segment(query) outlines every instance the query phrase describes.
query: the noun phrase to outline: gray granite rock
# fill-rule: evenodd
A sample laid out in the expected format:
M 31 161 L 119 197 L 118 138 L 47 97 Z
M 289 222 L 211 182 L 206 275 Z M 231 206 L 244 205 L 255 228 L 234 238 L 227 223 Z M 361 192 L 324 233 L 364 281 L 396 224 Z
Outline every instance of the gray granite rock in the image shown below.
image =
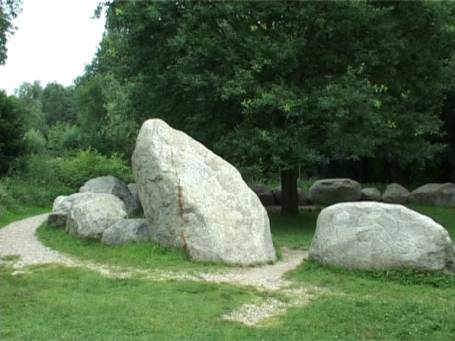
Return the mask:
M 403 204 L 407 202 L 410 195 L 410 192 L 405 188 L 401 185 L 397 183 L 392 183 L 387 186 L 382 196 L 382 200 L 386 203 L 390 203 Z
M 65 227 L 67 219 L 68 214 L 74 202 L 78 200 L 85 200 L 93 196 L 92 193 L 76 193 L 68 196 L 58 196 L 54 201 L 52 211 L 48 217 L 48 224 L 57 227 Z
M 142 214 L 143 212 L 143 210 L 142 205 L 140 201 L 139 194 L 136 183 L 131 183 L 127 185 L 128 189 L 129 189 L 133 199 L 132 206 L 133 206 L 132 209 L 135 214 Z
M 374 188 L 370 187 L 372 188 L 363 188 L 361 192 L 362 192 L 362 200 L 367 201 L 381 201 L 381 195 L 380 191 L 376 188 Z
M 181 131 L 173 129 L 163 121 L 158 119 L 152 119 L 145 122 L 140 130 L 132 160 L 133 169 L 141 201 L 150 231 L 151 239 L 165 246 L 181 248 L 194 260 L 233 264 L 248 265 L 272 262 L 276 260 L 276 256 L 272 241 L 267 213 L 256 194 L 246 185 L 238 171 L 230 164 Z
M 75 234 L 82 237 L 94 239 L 101 239 L 102 233 L 108 228 L 118 221 L 126 218 L 127 214 L 124 202 L 117 197 L 111 194 L 99 193 L 90 193 L 91 195 L 87 197 L 79 198 L 74 201 L 69 211 L 66 223 L 66 231 L 71 234 Z
M 422 270 L 443 270 L 452 267 L 454 259 L 453 244 L 447 231 L 441 226 L 428 217 L 418 213 L 403 206 L 372 202 L 360 202 L 337 204 L 323 209 L 318 217 L 316 231 L 310 247 L 310 257 L 323 264 L 343 267 L 353 269 L 393 269 L 408 268 Z
M 342 178 L 338 179 L 322 179 L 317 181 L 311 186 L 309 190 L 310 198 L 314 203 L 325 204 L 330 204 L 342 202 L 359 201 L 362 195 L 361 192 L 361 186 L 358 182 L 351 179 Z
M 422 186 L 413 191 L 409 197 L 409 201 L 415 203 L 429 205 L 449 207 L 455 207 L 455 184 L 451 183 L 431 183 Z
M 121 199 L 125 204 L 128 214 L 131 214 L 135 213 L 136 205 L 133 197 L 131 193 L 126 184 L 117 178 L 109 175 L 110 176 L 103 176 L 92 179 L 88 181 L 80 188 L 79 192 L 103 193 L 110 194 L 114 195 Z
M 148 227 L 145 219 L 124 219 L 117 222 L 105 230 L 102 235 L 101 242 L 105 244 L 112 245 L 119 245 L 128 243 L 133 242 L 138 242 L 147 241 L 150 239 Z

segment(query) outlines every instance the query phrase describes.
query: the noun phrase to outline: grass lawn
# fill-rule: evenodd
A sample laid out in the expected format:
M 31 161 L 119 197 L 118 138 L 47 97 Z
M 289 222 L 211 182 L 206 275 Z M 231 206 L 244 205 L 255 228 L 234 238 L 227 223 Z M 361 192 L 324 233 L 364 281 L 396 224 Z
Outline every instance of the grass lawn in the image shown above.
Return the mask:
M 190 261 L 183 252 L 171 250 L 147 243 L 141 243 L 117 246 L 108 246 L 92 240 L 81 239 L 65 233 L 63 229 L 44 225 L 38 229 L 38 237 L 43 243 L 53 249 L 88 260 L 93 260 L 102 263 L 125 266 L 130 266 L 148 269 L 157 268 L 169 270 L 206 271 L 215 269 L 219 270 L 228 267 L 217 264 L 204 264 Z M 277 213 L 271 215 L 271 222 L 274 244 L 279 248 L 284 246 L 296 249 L 305 249 L 309 247 L 314 230 L 318 212 L 304 212 L 296 218 L 286 218 Z
M 323 267 L 311 261 L 307 261 L 287 276 L 295 287 L 320 287 L 325 293 L 304 306 L 292 308 L 283 315 L 262 327 L 246 327 L 238 323 L 221 320 L 221 316 L 244 303 L 251 303 L 267 295 L 248 288 L 182 281 L 156 282 L 134 279 L 110 279 L 86 270 L 55 267 L 40 267 L 27 274 L 14 276 L 7 266 L 0 267 L 0 339 L 13 340 L 75 340 L 170 340 L 301 340 L 330 339 L 357 340 L 361 339 L 402 340 L 455 340 L 455 275 L 404 271 L 365 272 Z M 39 229 L 40 238 L 47 244 L 66 252 L 108 263 L 154 267 L 158 268 L 198 270 L 205 266 L 188 261 L 182 254 L 143 244 L 111 248 L 92 242 L 79 240 L 47 226 Z M 307 212 L 294 219 L 270 215 L 275 246 L 307 249 L 314 231 L 317 212 Z M 429 215 L 447 228 L 454 238 L 455 232 L 455 209 L 442 208 L 412 207 Z
M 32 216 L 44 213 L 51 211 L 51 207 L 21 207 L 23 208 L 12 211 L 8 211 L 3 215 L 0 218 L 0 228 L 7 225 L 12 222 Z
M 43 243 L 51 248 L 70 255 L 76 256 L 85 260 L 93 260 L 100 263 L 122 266 L 129 266 L 146 269 L 178 270 L 193 271 L 208 271 L 214 269 L 220 269 L 228 267 L 218 264 L 206 264 L 192 261 L 181 251 L 169 249 L 153 244 L 147 242 L 114 246 L 109 246 L 93 240 L 76 238 L 78 237 L 64 233 L 64 229 L 51 226 L 45 224 L 37 230 L 38 237 Z

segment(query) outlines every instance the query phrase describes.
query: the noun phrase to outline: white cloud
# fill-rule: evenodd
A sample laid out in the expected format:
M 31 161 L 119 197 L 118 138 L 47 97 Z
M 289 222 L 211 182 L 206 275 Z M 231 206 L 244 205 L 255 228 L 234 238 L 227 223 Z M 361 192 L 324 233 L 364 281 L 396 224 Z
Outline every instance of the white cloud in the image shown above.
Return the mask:
M 8 52 L 8 58 L 5 65 L 0 66 L 0 89 L 5 89 L 10 95 L 23 81 L 32 82 L 37 79 L 44 85 L 49 82 L 56 81 L 64 85 L 70 85 L 76 77 L 83 73 L 85 65 L 90 63 L 96 51 L 104 30 L 104 18 L 92 19 L 98 0 L 23 0 L 22 11 L 14 22 L 17 29 L 14 35 L 10 37 L 7 44 Z

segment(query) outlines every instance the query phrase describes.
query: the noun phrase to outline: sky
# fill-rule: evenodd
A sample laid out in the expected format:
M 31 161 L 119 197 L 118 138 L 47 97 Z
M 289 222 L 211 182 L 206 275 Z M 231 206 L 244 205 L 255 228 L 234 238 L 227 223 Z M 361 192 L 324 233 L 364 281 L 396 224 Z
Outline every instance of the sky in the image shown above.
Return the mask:
M 22 10 L 14 22 L 17 29 L 14 35 L 10 37 L 7 43 L 8 50 L 6 63 L 0 66 L 0 89 L 6 90 L 7 94 L 13 94 L 14 89 L 18 88 L 21 83 L 39 80 L 43 86 L 50 82 L 55 81 L 66 86 L 71 85 L 76 77 L 82 75 L 85 65 L 90 63 L 95 54 L 104 30 L 104 17 L 100 19 L 94 19 L 93 14 L 99 0 L 22 0 Z

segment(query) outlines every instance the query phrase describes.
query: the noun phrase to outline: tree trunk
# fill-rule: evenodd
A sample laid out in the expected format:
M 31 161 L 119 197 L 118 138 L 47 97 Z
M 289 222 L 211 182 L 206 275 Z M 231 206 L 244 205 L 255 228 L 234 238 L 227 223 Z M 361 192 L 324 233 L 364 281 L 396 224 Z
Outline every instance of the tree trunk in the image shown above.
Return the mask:
M 298 203 L 297 180 L 297 171 L 294 169 L 290 169 L 281 171 L 281 187 L 282 207 L 281 211 L 282 215 L 289 216 L 296 216 L 298 213 Z

